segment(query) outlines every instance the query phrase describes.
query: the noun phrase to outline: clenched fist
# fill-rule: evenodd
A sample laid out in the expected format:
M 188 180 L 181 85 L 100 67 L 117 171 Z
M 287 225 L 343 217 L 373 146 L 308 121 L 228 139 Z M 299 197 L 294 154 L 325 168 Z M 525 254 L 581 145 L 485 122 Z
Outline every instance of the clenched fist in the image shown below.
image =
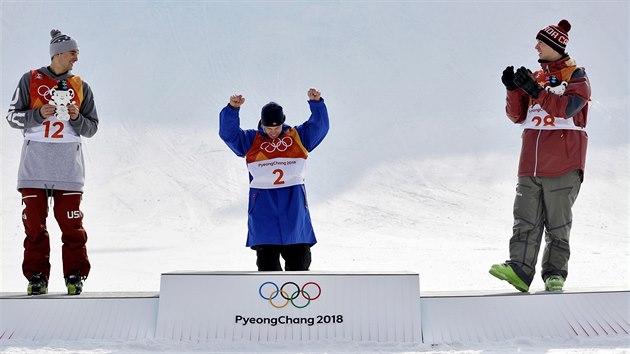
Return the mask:
M 229 104 L 234 108 L 239 108 L 245 102 L 245 98 L 241 95 L 235 95 L 237 94 L 230 96 L 230 99 Z
M 321 97 L 321 93 L 318 89 L 314 88 L 310 88 L 307 93 L 308 96 L 310 100 L 319 101 Z

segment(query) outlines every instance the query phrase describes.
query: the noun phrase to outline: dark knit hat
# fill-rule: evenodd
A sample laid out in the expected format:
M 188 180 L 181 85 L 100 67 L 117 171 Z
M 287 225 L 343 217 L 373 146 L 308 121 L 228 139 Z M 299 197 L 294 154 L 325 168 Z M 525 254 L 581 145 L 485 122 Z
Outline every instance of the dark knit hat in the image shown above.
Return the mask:
M 278 126 L 283 124 L 286 118 L 284 114 L 281 106 L 274 102 L 271 102 L 263 106 L 261 113 L 261 124 L 264 126 Z
M 69 36 L 61 33 L 61 31 L 57 29 L 52 29 L 50 33 L 51 37 L 50 44 L 50 56 L 51 58 L 57 54 L 72 50 L 76 50 L 79 49 L 77 41 Z
M 543 29 L 538 32 L 536 39 L 540 40 L 548 45 L 557 52 L 564 55 L 566 47 L 569 41 L 568 33 L 571 29 L 571 25 L 566 19 L 562 19 L 557 25 L 550 25 Z

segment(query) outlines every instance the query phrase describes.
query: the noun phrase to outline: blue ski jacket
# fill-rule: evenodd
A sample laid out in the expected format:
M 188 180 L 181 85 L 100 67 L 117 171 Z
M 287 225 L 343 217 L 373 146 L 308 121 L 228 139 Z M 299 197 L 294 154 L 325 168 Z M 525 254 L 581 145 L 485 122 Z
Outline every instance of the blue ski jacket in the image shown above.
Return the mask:
M 246 246 L 253 248 L 259 245 L 271 244 L 276 245 L 307 244 L 314 245 L 316 240 L 311 221 L 304 183 L 287 187 L 272 189 L 249 188 L 248 217 L 248 233 Z M 220 113 L 219 136 L 238 157 L 245 157 L 250 150 L 257 135 L 268 138 L 259 122 L 258 129 L 241 130 L 240 126 L 239 109 L 228 104 Z M 300 138 L 305 149 L 310 152 L 320 144 L 327 134 L 329 129 L 329 119 L 324 99 L 320 97 L 320 101 L 308 100 L 311 114 L 308 120 L 302 124 L 294 128 Z M 292 127 L 284 124 L 280 138 Z M 251 173 L 248 180 L 252 181 Z

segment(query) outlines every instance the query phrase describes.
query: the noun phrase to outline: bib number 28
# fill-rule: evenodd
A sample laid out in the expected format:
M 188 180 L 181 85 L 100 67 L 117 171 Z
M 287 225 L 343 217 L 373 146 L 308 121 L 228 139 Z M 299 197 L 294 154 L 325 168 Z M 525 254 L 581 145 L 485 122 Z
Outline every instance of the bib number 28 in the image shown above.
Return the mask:
M 536 127 L 540 126 L 541 124 L 544 126 L 555 126 L 555 117 L 551 115 L 546 115 L 543 119 L 539 116 L 535 116 L 532 118 L 532 122 L 534 122 Z

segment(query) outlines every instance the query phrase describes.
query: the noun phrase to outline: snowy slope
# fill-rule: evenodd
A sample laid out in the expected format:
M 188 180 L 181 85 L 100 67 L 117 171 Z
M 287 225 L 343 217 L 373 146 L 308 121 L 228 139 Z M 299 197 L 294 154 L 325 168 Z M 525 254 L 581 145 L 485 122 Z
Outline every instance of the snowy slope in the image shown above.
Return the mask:
M 243 127 L 255 126 L 262 105 L 273 99 L 284 106 L 289 124 L 299 124 L 309 116 L 306 92 L 311 85 L 321 89 L 331 116 L 331 130 L 324 143 L 310 155 L 307 187 L 318 244 L 313 250 L 312 270 L 408 270 L 420 273 L 422 291 L 510 289 L 487 273 L 490 264 L 506 260 L 521 132 L 504 115 L 504 89 L 499 78 L 505 65 L 536 67 L 535 35 L 538 30 L 565 17 L 573 24 L 569 53 L 587 69 L 593 88 L 586 179 L 574 210 L 569 288 L 629 286 L 630 246 L 628 227 L 629 168 L 628 127 L 628 3 L 624 2 L 535 2 L 535 10 L 524 2 L 198 2 L 3 2 L 0 6 L 2 22 L 2 62 L 1 111 L 6 112 L 15 86 L 23 72 L 48 63 L 48 32 L 55 26 L 77 39 L 82 52 L 74 71 L 92 85 L 101 121 L 98 134 L 84 143 L 88 172 L 83 207 L 93 269 L 85 291 L 158 291 L 160 273 L 175 270 L 255 270 L 255 253 L 245 247 L 247 175 L 244 161 L 234 156 L 218 137 L 218 113 L 233 92 L 247 97 L 241 112 Z M 15 185 L 22 136 L 4 122 L 1 135 L 1 254 L 0 291 L 23 291 L 26 284 L 20 269 L 23 237 L 20 200 Z M 63 291 L 58 228 L 49 218 L 53 250 L 51 291 Z M 536 278 L 532 290 L 543 289 L 542 281 Z
M 570 53 L 587 68 L 593 87 L 587 179 L 575 209 L 571 286 L 628 285 L 628 276 L 603 265 L 612 258 L 628 269 L 628 241 L 628 197 L 627 66 L 627 41 L 605 33 L 628 30 L 623 4 L 607 9 L 587 3 L 561 11 L 551 4 L 547 15 L 527 14 L 523 30 L 510 25 L 515 5 L 407 3 L 383 4 L 328 3 L 321 5 L 274 3 L 165 3 L 160 6 L 135 1 L 123 7 L 97 3 L 75 10 L 77 23 L 43 21 L 25 30 L 19 25 L 20 11 L 28 10 L 35 17 L 64 12 L 61 7 L 3 3 L 3 112 L 22 72 L 47 62 L 48 29 L 56 25 L 79 40 L 82 55 L 74 70 L 93 86 L 101 119 L 99 134 L 85 142 L 88 169 L 84 209 L 94 270 L 90 279 L 90 290 L 156 290 L 160 272 L 178 269 L 221 270 L 254 270 L 253 253 L 244 247 L 247 177 L 243 161 L 234 156 L 217 137 L 217 115 L 231 93 L 240 92 L 248 99 L 241 113 L 244 127 L 255 126 L 261 105 L 273 99 L 284 105 L 289 124 L 298 124 L 308 117 L 306 90 L 310 86 L 320 87 L 329 107 L 332 129 L 326 141 L 311 155 L 307 185 L 319 244 L 314 250 L 313 270 L 405 269 L 421 272 L 425 290 L 482 289 L 505 287 L 486 275 L 488 265 L 507 258 L 507 241 L 511 232 L 511 210 L 521 131 L 504 117 L 504 91 L 498 77 L 506 64 L 536 66 L 535 32 L 563 15 L 572 21 Z M 21 135 L 4 124 L 2 131 L 2 190 L 3 290 L 18 291 L 24 286 L 19 267 L 22 234 L 18 194 L 14 190 Z M 444 285 L 430 270 L 440 261 L 454 280 Z M 58 252 L 53 253 L 53 271 L 60 274 Z M 63 284 L 53 280 L 53 290 Z M 135 24 L 138 15 L 147 19 Z

